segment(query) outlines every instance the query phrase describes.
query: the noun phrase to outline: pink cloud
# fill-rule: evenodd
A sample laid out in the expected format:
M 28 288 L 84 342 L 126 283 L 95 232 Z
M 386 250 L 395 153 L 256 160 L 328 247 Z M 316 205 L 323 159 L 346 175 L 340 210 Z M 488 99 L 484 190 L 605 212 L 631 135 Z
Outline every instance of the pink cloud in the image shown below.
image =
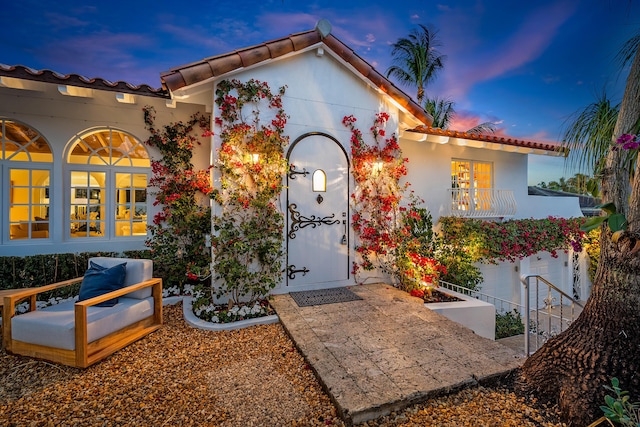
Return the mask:
M 465 131 L 470 129 L 482 123 L 486 122 L 490 122 L 497 125 L 503 122 L 495 117 L 490 117 L 482 116 L 476 113 L 470 111 L 462 110 L 458 110 L 453 116 L 451 122 L 450 129 L 460 131 Z
M 136 51 L 147 49 L 153 45 L 153 41 L 146 37 L 138 34 L 124 33 L 115 34 L 111 33 L 96 33 L 96 34 L 74 37 L 63 40 L 54 40 L 49 44 L 41 45 L 43 62 L 50 64 L 49 68 L 61 73 L 77 73 L 89 78 L 99 77 L 111 80 L 125 80 L 135 84 L 148 83 L 149 79 L 141 80 L 140 76 L 144 73 L 140 61 L 136 56 Z M 156 67 L 155 75 L 159 76 L 159 72 Z M 138 74 L 138 78 L 127 79 Z M 157 76 L 153 81 L 158 81 Z
M 501 137 L 512 138 L 529 141 L 549 143 L 557 143 L 557 140 L 550 136 L 548 132 L 543 130 L 530 134 L 522 134 L 515 136 L 512 129 L 508 129 L 505 125 L 504 121 L 494 117 L 486 117 L 470 111 L 457 111 L 451 120 L 450 129 L 457 131 L 466 131 L 473 128 L 478 125 L 485 122 L 490 122 L 494 124 L 496 129 L 493 135 Z
M 460 131 L 465 131 L 470 129 L 474 127 L 483 122 L 478 116 L 471 115 L 467 113 L 456 113 L 452 119 L 450 125 L 450 129 Z
M 555 2 L 547 6 L 539 8 L 528 15 L 520 26 L 500 44 L 485 45 L 476 33 L 477 21 L 473 24 L 467 10 L 461 23 L 467 31 L 453 33 L 451 29 L 445 27 L 446 32 L 441 34 L 444 43 L 447 48 L 448 58 L 442 78 L 438 85 L 446 91 L 446 95 L 456 99 L 463 97 L 473 85 L 504 75 L 538 58 L 553 41 L 558 29 L 576 10 L 576 0 L 567 0 L 560 2 Z M 462 11 L 456 9 L 454 17 L 458 17 Z
M 560 142 L 556 139 L 550 136 L 548 132 L 544 131 L 539 131 L 529 135 L 519 136 L 518 139 L 522 139 L 527 140 L 539 142 L 550 143 L 558 143 Z

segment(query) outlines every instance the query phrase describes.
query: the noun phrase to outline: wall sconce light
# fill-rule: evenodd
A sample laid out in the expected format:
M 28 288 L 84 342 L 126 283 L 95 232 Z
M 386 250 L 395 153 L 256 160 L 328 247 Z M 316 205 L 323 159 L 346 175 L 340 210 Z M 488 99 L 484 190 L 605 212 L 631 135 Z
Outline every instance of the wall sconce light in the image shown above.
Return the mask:
M 383 168 L 384 163 L 381 161 L 377 161 L 372 164 L 372 174 L 375 176 L 379 175 L 381 172 Z
M 259 163 L 260 159 L 260 154 L 258 153 L 244 153 L 243 158 L 245 163 L 254 165 Z

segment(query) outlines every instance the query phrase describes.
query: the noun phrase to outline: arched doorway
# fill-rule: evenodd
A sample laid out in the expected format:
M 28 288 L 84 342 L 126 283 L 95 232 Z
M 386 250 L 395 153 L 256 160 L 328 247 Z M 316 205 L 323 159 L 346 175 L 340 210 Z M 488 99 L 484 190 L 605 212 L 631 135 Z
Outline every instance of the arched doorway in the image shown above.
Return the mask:
M 319 289 L 346 285 L 350 279 L 349 250 L 350 245 L 349 182 L 349 162 L 343 147 L 333 138 L 326 134 L 315 133 L 303 135 L 293 143 L 288 154 L 288 160 L 291 167 L 287 177 L 287 208 L 286 217 L 287 261 L 286 282 L 290 291 L 296 290 Z

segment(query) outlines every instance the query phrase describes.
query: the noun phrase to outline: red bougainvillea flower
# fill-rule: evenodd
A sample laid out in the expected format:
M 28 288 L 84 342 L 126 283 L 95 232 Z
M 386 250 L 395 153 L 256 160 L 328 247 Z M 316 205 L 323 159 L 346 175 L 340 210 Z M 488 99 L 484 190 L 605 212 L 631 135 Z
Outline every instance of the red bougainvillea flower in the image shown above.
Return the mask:
M 424 290 L 420 289 L 414 289 L 410 291 L 410 295 L 415 297 L 422 298 L 424 297 Z

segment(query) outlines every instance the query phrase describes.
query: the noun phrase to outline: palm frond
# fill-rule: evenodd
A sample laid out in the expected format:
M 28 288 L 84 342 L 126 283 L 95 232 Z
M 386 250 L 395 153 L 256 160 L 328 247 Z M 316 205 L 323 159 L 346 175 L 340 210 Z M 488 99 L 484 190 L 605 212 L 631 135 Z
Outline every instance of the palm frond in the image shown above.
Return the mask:
M 430 28 L 420 23 L 419 28 L 414 28 L 406 38 L 400 38 L 393 46 L 392 51 L 393 65 L 386 72 L 387 77 L 396 77 L 400 83 L 406 86 L 417 88 L 417 102 L 421 104 L 424 97 L 424 88 L 432 81 L 443 67 L 445 58 L 437 49 L 441 44 L 437 37 L 437 31 Z
M 483 122 L 468 130 L 465 132 L 467 133 L 476 135 L 481 134 L 487 134 L 494 133 L 496 129 L 496 127 L 494 123 L 490 122 Z
M 433 122 L 431 126 L 434 128 L 444 129 L 448 129 L 452 118 L 455 113 L 454 102 L 450 100 L 437 98 L 431 99 L 427 98 L 424 104 L 424 108 L 433 118 Z
M 566 124 L 562 140 L 562 146 L 569 149 L 570 153 L 567 159 L 568 166 L 585 172 L 589 175 L 598 175 L 600 166 L 610 147 L 617 118 L 620 108 L 620 103 L 614 105 L 603 90 L 596 101 L 590 104 L 582 110 L 573 114 Z
M 616 59 L 621 63 L 621 69 L 631 64 L 640 45 L 640 31 L 625 42 L 616 56 Z

